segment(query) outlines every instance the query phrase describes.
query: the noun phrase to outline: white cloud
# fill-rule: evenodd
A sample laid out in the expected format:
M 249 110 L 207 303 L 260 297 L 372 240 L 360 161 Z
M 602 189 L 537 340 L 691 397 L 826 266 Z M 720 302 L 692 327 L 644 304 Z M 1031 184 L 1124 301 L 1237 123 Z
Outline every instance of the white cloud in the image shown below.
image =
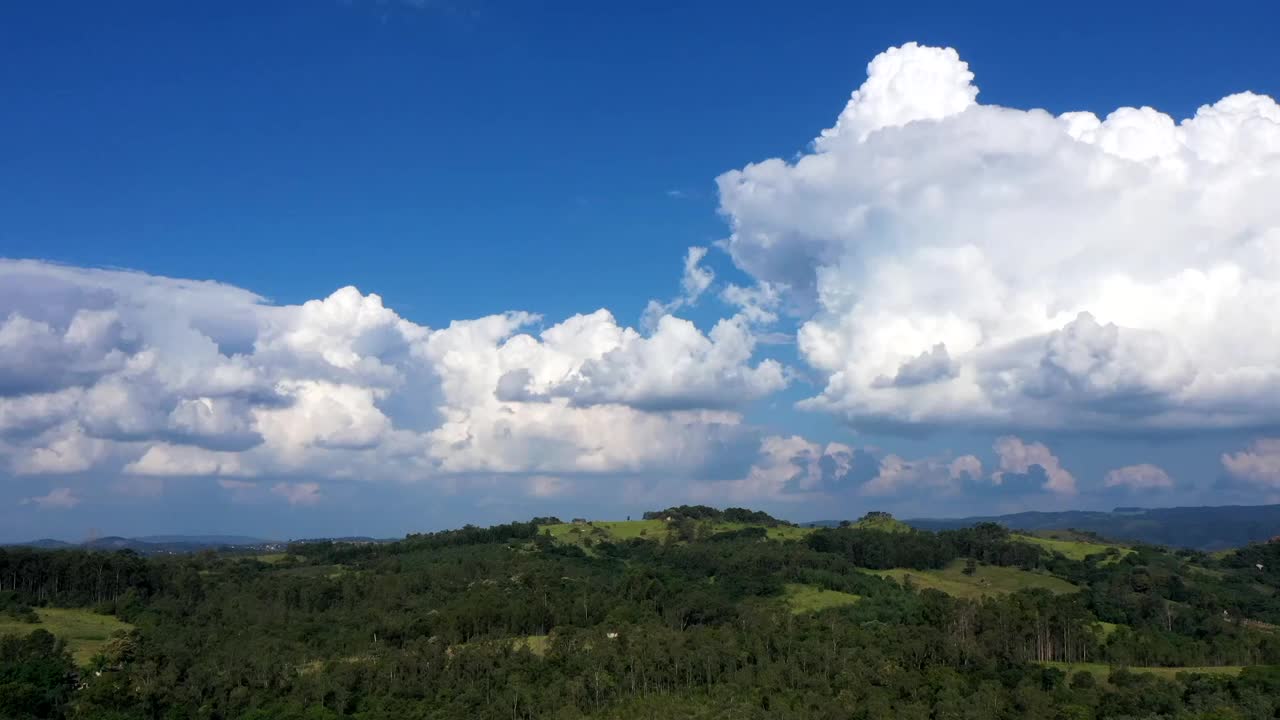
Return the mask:
M 577 315 L 530 335 L 539 316 L 515 311 L 430 329 L 401 318 L 375 295 L 348 288 L 300 305 L 273 306 L 255 294 L 225 285 L 24 261 L 0 261 L 0 333 L 5 351 L 0 373 L 0 461 L 17 474 L 93 474 L 106 480 L 193 476 L 392 480 L 436 480 L 467 473 L 600 474 L 655 472 L 686 479 L 727 463 L 759 438 L 737 412 L 745 404 L 785 385 L 782 367 L 774 361 L 752 363 L 755 339 L 743 320 L 730 317 L 704 333 L 687 321 L 664 315 L 649 336 L 617 323 L 608 311 Z M 684 297 L 691 302 L 710 286 L 713 276 L 699 265 L 706 251 L 695 247 L 685 261 Z
M 1236 478 L 1269 489 L 1280 489 L 1280 438 L 1264 438 L 1257 440 L 1246 450 L 1228 454 L 1224 453 L 1221 457 L 1221 462 L 1227 473 Z
M 572 490 L 574 484 L 562 478 L 553 476 L 538 475 L 527 478 L 527 495 L 539 498 L 546 498 L 562 496 Z
M 23 500 L 21 504 L 35 504 L 40 510 L 53 509 L 69 509 L 79 504 L 80 500 L 70 488 L 63 487 L 52 490 L 44 496 L 32 497 Z
M 1269 97 L 1245 93 L 1226 97 L 1179 123 L 1149 108 L 1122 108 L 1102 120 L 1088 113 L 1053 114 L 979 104 L 972 74 L 954 51 L 911 44 L 879 55 L 835 124 L 794 162 L 770 158 L 718 178 L 722 210 L 733 232 L 723 245 L 740 268 L 782 296 L 775 304 L 799 317 L 798 346 L 802 359 L 825 378 L 825 388 L 802 406 L 881 425 L 941 425 L 1145 432 L 1194 428 L 1253 426 L 1280 421 L 1280 347 L 1280 325 L 1272 321 L 1280 291 L 1280 107 Z
M 313 482 L 293 483 L 280 482 L 271 487 L 271 493 L 282 497 L 291 505 L 298 505 L 309 506 L 318 504 L 323 498 L 318 484 Z
M 73 422 L 62 427 L 39 435 L 33 445 L 16 449 L 11 456 L 12 467 L 15 472 L 28 475 L 47 474 L 69 474 L 81 472 L 93 467 L 95 463 L 107 457 L 108 447 L 106 442 L 85 435 L 81 428 Z
M 1139 464 L 1115 469 L 1108 472 L 1104 480 L 1105 487 L 1122 487 L 1134 490 L 1170 489 L 1174 487 L 1174 480 L 1161 468 L 1151 464 Z
M 963 479 L 967 476 L 970 480 L 979 480 L 983 475 L 983 467 L 980 459 L 972 455 L 965 455 L 956 458 L 948 464 L 948 473 L 951 478 L 955 480 Z
M 695 498 L 701 501 L 711 501 L 727 499 L 737 502 L 768 500 L 795 501 L 809 499 L 831 490 L 847 480 L 855 467 L 855 449 L 841 443 L 818 444 L 799 436 L 765 436 L 761 441 L 753 463 L 745 476 L 739 479 L 710 483 L 694 488 Z
M 939 458 L 905 459 L 893 453 L 881 458 L 877 474 L 858 488 L 861 494 L 875 496 L 899 495 L 909 491 L 924 491 L 953 494 L 961 491 L 964 480 L 974 481 L 981 478 L 982 470 L 981 460 L 972 455 L 965 455 L 953 459 Z
M 583 405 L 613 403 L 646 409 L 732 408 L 783 388 L 786 384 L 781 364 L 773 360 L 766 360 L 753 367 L 749 364 L 755 348 L 754 336 L 744 323 L 736 318 L 720 320 L 707 335 L 702 334 L 691 322 L 668 315 L 660 319 L 654 332 L 648 338 L 626 331 L 614 334 L 616 345 L 601 354 L 591 353 L 571 374 L 545 388 L 547 394 L 569 398 L 573 403 Z
M 1062 494 L 1074 494 L 1076 490 L 1076 481 L 1073 475 L 1062 467 L 1060 460 L 1044 444 L 1036 442 L 1028 443 L 1015 436 L 1001 436 L 995 442 L 993 448 L 999 458 L 999 470 L 992 474 L 992 480 L 998 484 L 1002 483 L 1006 474 L 1027 474 L 1037 465 L 1044 473 L 1047 478 L 1043 489 Z
M 183 446 L 160 443 L 149 446 L 138 459 L 124 466 L 124 473 L 133 475 L 170 477 L 183 476 L 208 476 L 252 474 L 248 470 L 242 467 L 238 454 L 229 452 L 216 452 L 193 446 Z

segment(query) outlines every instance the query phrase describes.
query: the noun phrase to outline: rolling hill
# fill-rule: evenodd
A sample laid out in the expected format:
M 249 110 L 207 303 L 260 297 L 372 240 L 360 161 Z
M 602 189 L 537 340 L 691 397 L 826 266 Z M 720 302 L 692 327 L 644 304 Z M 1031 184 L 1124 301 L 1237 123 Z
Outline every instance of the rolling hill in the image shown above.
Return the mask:
M 1267 540 L 1280 534 L 1280 505 L 1257 506 L 1181 507 L 1171 508 L 1118 508 L 1110 512 L 1084 511 L 1042 512 L 1028 512 L 1005 515 L 971 517 L 952 519 L 911 519 L 904 522 L 915 528 L 933 531 L 966 527 L 982 522 L 994 522 L 1015 530 L 1070 529 L 1092 533 L 1110 539 L 1213 551 Z

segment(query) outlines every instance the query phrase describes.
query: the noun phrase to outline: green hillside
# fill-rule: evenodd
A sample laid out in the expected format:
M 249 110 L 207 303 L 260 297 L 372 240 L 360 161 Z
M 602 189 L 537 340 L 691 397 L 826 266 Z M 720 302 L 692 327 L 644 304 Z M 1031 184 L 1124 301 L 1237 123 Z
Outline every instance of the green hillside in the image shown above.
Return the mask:
M 894 533 L 914 532 L 910 526 L 887 513 L 879 512 L 870 512 L 853 524 L 854 528 Z
M 1015 534 L 1016 539 L 1038 545 L 1052 552 L 1060 553 L 1070 559 L 1081 561 L 1092 555 L 1101 555 L 1103 563 L 1116 562 L 1124 556 L 1133 553 L 1132 549 L 1121 545 L 1106 543 L 1071 531 L 1049 530 Z

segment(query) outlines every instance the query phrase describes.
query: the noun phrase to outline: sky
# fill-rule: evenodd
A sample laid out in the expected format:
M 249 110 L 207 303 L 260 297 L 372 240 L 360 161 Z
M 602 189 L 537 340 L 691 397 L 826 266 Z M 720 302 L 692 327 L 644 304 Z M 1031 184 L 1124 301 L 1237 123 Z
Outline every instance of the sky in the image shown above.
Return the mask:
M 850 3 L 508 3 L 485 0 L 335 0 L 102 4 L 52 0 L 0 8 L 0 540 L 184 533 L 237 533 L 273 538 L 355 534 L 381 536 L 550 515 L 620 518 L 679 503 L 756 507 L 795 521 L 856 517 L 870 510 L 936 517 L 1038 510 L 1280 502 L 1280 112 L 1280 59 L 1271 48 L 1280 11 L 1273 3 L 913 3 L 910 9 Z

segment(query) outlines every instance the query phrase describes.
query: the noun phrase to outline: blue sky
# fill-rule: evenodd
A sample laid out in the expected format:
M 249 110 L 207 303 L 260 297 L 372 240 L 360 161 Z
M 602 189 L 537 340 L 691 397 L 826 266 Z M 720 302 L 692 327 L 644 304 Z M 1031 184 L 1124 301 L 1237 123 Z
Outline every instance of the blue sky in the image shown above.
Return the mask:
M 965 379 L 992 340 L 958 351 L 968 335 L 933 311 L 914 316 L 905 302 L 845 306 L 793 281 L 769 323 L 742 320 L 718 347 L 749 345 L 746 358 L 694 355 L 690 362 L 721 363 L 645 395 L 625 371 L 678 364 L 679 341 L 654 343 L 572 385 L 525 388 L 568 402 L 566 413 L 626 408 L 621 444 L 665 437 L 651 427 L 671 413 L 732 413 L 677 421 L 683 437 L 706 432 L 719 450 L 689 447 L 690 465 L 664 464 L 630 450 L 603 451 L 611 459 L 540 448 L 534 459 L 465 459 L 422 448 L 423 472 L 388 466 L 386 457 L 355 460 L 333 477 L 300 461 L 249 459 L 232 469 L 229 454 L 158 465 L 142 474 L 136 464 L 151 447 L 197 447 L 200 453 L 256 453 L 273 444 L 228 450 L 202 430 L 192 446 L 143 416 L 98 421 L 92 404 L 113 387 L 169 420 L 191 401 L 255 438 L 263 431 L 222 418 L 224 396 L 191 385 L 193 350 L 158 328 L 166 290 L 142 298 L 137 275 L 110 282 L 76 274 L 89 267 L 212 281 L 264 298 L 202 309 L 193 324 L 237 325 L 257 307 L 289 308 L 351 285 L 417 328 L 520 310 L 538 314 L 528 334 L 603 307 L 641 339 L 667 338 L 642 320 L 646 305 L 687 296 L 670 310 L 706 338 L 742 309 L 720 298 L 728 286 L 773 288 L 803 277 L 837 277 L 852 294 L 888 281 L 891 267 L 914 267 L 924 217 L 954 229 L 974 206 L 876 221 L 847 235 L 841 209 L 906 207 L 853 187 L 868 172 L 868 148 L 907 161 L 903 183 L 963 189 L 1059 157 L 1032 144 L 990 149 L 977 162 L 930 169 L 938 149 L 992 128 L 927 132 L 958 109 L 912 85 L 910 67 L 946 76 L 951 61 L 932 56 L 907 61 L 904 79 L 872 107 L 890 119 L 821 147 L 870 61 L 908 42 L 955 49 L 981 90 L 977 103 L 1058 114 L 1152 106 L 1177 122 L 1221 98 L 1246 91 L 1276 97 L 1280 63 L 1271 46 L 1279 15 L 1270 3 L 914 4 L 911 10 L 835 3 L 557 3 L 552 8 L 498 2 L 26 3 L 0 11 L 0 257 L 59 264 L 13 269 L 0 315 L 41 322 L 70 339 L 74 299 L 108 291 L 121 318 L 116 358 L 162 346 L 155 388 L 100 358 L 62 378 L 26 381 L 71 346 L 37 354 L 29 325 L 6 349 L 24 380 L 0 400 L 43 405 L 57 390 L 65 414 L 14 422 L 0 444 L 0 538 L 236 530 L 281 536 L 322 533 L 391 533 L 544 513 L 638 514 L 652 504 L 689 500 L 761 506 L 797 520 L 881 507 L 914 516 L 1024 508 L 1274 501 L 1280 481 L 1267 441 L 1278 420 L 1204 379 L 1274 366 L 1267 352 L 1231 353 L 1248 334 L 1210 323 L 1188 338 L 1169 330 L 1191 321 L 1158 308 L 1132 312 L 1144 294 L 1104 293 L 1088 281 L 1126 272 L 1139 286 L 1229 264 L 1255 269 L 1253 290 L 1278 279 L 1230 245 L 1242 236 L 1266 245 L 1277 215 L 1241 199 L 1239 206 L 1159 215 L 1150 199 L 1086 198 L 1088 211 L 1109 219 L 1084 230 L 1126 248 L 1144 212 L 1167 218 L 1149 226 L 1152 237 L 1187 232 L 1170 265 L 1152 278 L 1142 257 L 1008 258 L 1013 246 L 1030 254 L 1036 233 L 988 241 L 951 237 L 945 245 L 982 247 L 999 277 L 1009 277 L 1006 297 L 1050 305 L 1064 314 L 1053 325 L 997 329 L 980 309 L 965 325 L 1019 343 L 1112 342 L 1119 365 L 1038 376 L 1007 404 L 985 380 L 982 413 L 965 389 L 925 396 L 913 381 L 874 388 L 871 339 L 906 343 L 887 359 L 903 373 L 905 361 L 941 342 L 948 350 L 947 383 Z M 1275 151 L 1261 104 L 1228 139 L 1182 141 L 1162 155 L 1133 137 L 1158 138 L 1164 126 L 1148 117 L 1108 140 L 1070 137 L 1142 166 L 1165 168 L 1116 186 L 1167 189 L 1162 175 L 1178 152 L 1228 171 L 1179 178 L 1181 206 L 1229 189 L 1251 198 L 1277 190 L 1250 160 Z M 432 394 L 450 377 L 433 365 L 423 396 L 401 360 L 378 356 L 394 379 L 325 375 L 322 382 L 372 389 L 377 438 L 297 440 L 334 453 L 390 452 L 394 432 L 420 432 L 422 441 L 465 402 Z M 259 358 L 249 364 L 294 408 L 304 361 Z M 762 479 L 762 438 L 803 436 L 780 465 L 806 478 Z M 708 289 L 681 290 L 681 262 L 690 246 L 710 248 L 698 267 L 714 272 Z M 255 321 L 256 336 L 209 333 L 227 360 L 289 319 Z M 856 485 L 883 476 L 891 455 L 915 468 L 892 492 L 867 494 Z M 820 459 L 863 447 L 872 465 L 827 478 Z M 1043 297 L 1017 276 L 1017 264 L 1074 279 Z M 800 157 L 836 159 L 834 174 L 850 181 L 824 187 L 802 172 Z M 787 180 L 725 174 L 774 157 L 791 164 Z M 1108 471 L 1154 464 L 1173 477 L 1104 484 Z M 1078 485 L 1076 492 L 1043 492 L 1053 475 L 1034 461 L 1047 453 Z M 243 388 L 227 395 L 227 412 L 265 423 Z M 906 295 L 921 299 L 940 284 L 930 274 L 908 273 Z M 982 462 L 981 477 L 951 478 L 947 468 L 959 456 Z M 531 371 L 581 373 L 583 358 L 546 360 Z M 891 135 L 936 151 L 916 159 L 888 146 Z M 823 244 L 815 254 L 781 255 L 769 242 Z M 339 342 L 333 324 L 364 322 L 333 311 L 318 346 Z M 1014 226 L 1050 203 L 1022 195 Z M 995 451 L 996 437 L 1018 437 L 1020 453 Z M 81 459 L 50 450 L 73 437 Z M 885 320 L 887 312 L 911 319 L 909 333 Z M 1070 325 L 1078 311 L 1098 317 L 1094 325 Z M 1241 397 L 1272 390 L 1262 383 L 1241 388 Z M 1108 340 L 1106 326 L 1120 327 L 1121 341 Z

